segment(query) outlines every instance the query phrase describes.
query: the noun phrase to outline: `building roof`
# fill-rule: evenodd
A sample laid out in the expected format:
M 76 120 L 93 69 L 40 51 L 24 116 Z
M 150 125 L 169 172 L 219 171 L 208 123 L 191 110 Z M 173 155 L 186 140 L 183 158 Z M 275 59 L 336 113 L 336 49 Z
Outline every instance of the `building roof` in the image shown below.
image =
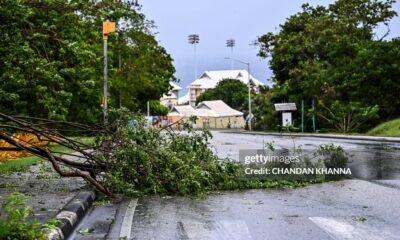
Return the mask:
M 189 117 L 193 115 L 195 109 L 192 106 L 188 105 L 183 105 L 179 106 L 179 105 L 177 106 L 173 106 L 171 110 L 169 111 L 168 116 L 176 116 Z
M 184 104 L 189 102 L 190 94 L 189 92 L 184 95 L 185 96 L 179 97 L 178 102 L 178 104 Z
M 170 86 L 172 86 L 172 90 L 182 90 L 182 88 L 178 85 L 171 81 L 170 80 L 170 84 L 169 82 Z
M 198 104 L 198 105 L 195 109 L 194 114 L 195 116 L 204 117 L 222 117 L 239 116 L 243 116 L 243 113 L 234 109 L 233 109 L 221 100 L 216 100 L 214 101 L 204 101 Z
M 217 71 L 206 71 L 197 79 L 188 85 L 187 88 L 191 88 L 189 87 L 194 86 L 204 89 L 214 88 L 218 83 L 220 81 L 224 79 L 237 79 L 246 84 L 247 86 L 248 82 L 248 79 L 249 75 L 247 70 L 221 70 Z M 262 85 L 266 85 L 260 81 L 256 79 L 250 74 L 250 80 L 257 86 Z
M 174 91 L 178 91 L 182 90 L 182 88 L 173 82 L 171 81 L 170 80 L 169 84 L 172 88 L 167 94 L 163 94 L 162 98 L 165 99 L 177 99 L 178 97 L 177 95 L 172 92 Z
M 173 106 L 171 110 L 169 111 L 168 116 L 175 116 L 188 117 L 192 116 L 205 117 L 224 117 L 243 116 L 243 113 L 234 109 L 233 109 L 221 100 L 217 100 L 213 101 L 204 101 L 198 104 L 196 109 L 189 105 L 181 105 Z
M 178 98 L 175 94 L 171 93 L 169 95 L 165 94 L 164 93 L 162 98 L 166 100 L 169 99 L 177 99 Z

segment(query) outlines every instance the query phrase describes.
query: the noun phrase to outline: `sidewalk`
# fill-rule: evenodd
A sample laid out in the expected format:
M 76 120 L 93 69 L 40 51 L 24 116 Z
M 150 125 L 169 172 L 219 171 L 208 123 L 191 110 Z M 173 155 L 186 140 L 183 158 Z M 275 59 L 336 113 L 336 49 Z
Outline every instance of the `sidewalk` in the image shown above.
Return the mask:
M 263 132 L 254 131 L 236 130 L 224 130 L 220 132 L 227 133 L 249 134 L 252 135 L 260 135 L 281 136 L 306 137 L 325 138 L 343 139 L 354 140 L 370 141 L 389 142 L 393 142 L 400 143 L 400 137 L 384 137 L 374 136 L 356 135 L 334 134 L 311 133 L 291 133 L 285 132 L 281 133 Z
M 83 217 L 82 211 L 86 211 L 95 197 L 93 191 L 83 179 L 79 178 L 62 178 L 52 169 L 51 165 L 48 161 L 44 160 L 40 164 L 31 166 L 29 170 L 25 172 L 16 172 L 5 175 L 0 175 L 0 206 L 2 206 L 12 192 L 18 192 L 30 197 L 26 205 L 33 208 L 34 214 L 32 218 L 44 223 L 51 219 L 57 218 L 63 221 L 59 225 L 58 235 L 48 239 L 65 239 L 63 235 L 70 235 L 72 226 Z M 64 217 L 66 209 L 72 216 Z M 78 205 L 77 200 L 82 200 Z

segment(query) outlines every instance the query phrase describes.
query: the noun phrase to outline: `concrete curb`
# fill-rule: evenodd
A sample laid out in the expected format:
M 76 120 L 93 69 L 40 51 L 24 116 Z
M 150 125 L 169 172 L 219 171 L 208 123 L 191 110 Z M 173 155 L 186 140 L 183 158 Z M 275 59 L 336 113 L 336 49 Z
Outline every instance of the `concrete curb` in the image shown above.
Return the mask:
M 47 240 L 62 240 L 66 239 L 70 236 L 74 229 L 79 223 L 90 208 L 96 197 L 94 190 L 89 192 L 81 192 L 76 195 L 70 202 L 66 204 L 63 208 L 57 215 L 55 218 L 61 221 L 56 228 L 47 234 Z
M 268 135 L 272 136 L 299 137 L 307 137 L 326 138 L 354 140 L 370 141 L 389 142 L 400 143 L 400 137 L 386 137 L 364 136 L 345 135 L 325 134 L 321 134 L 293 133 L 271 133 L 257 132 L 235 131 L 222 131 L 220 132 L 227 133 L 247 134 L 252 135 Z

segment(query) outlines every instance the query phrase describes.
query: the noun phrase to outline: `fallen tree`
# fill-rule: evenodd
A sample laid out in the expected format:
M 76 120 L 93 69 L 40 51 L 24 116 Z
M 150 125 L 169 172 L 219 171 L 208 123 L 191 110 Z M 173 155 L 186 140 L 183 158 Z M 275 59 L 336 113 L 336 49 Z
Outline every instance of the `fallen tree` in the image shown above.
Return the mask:
M 70 122 L 17 116 L 10 116 L 0 113 L 0 138 L 14 147 L 2 151 L 12 150 L 27 151 L 49 161 L 52 165 L 55 171 L 64 177 L 81 177 L 107 196 L 119 193 L 129 196 L 140 196 L 146 194 L 171 194 L 200 196 L 210 191 L 257 188 L 265 188 L 298 187 L 325 180 L 324 176 L 313 176 L 299 179 L 275 178 L 269 179 L 245 177 L 244 165 L 229 159 L 221 159 L 209 148 L 209 140 L 213 137 L 207 129 L 193 129 L 190 120 L 177 122 L 175 128 L 156 129 L 148 126 L 147 120 L 124 109 L 109 111 L 109 125 L 101 125 L 89 126 Z M 312 156 L 301 154 L 301 162 L 297 165 L 286 164 L 283 168 L 300 167 L 344 167 L 347 162 L 347 156 L 343 149 L 332 146 L 321 148 Z M 33 134 L 39 139 L 47 141 L 51 144 L 57 144 L 71 149 L 72 153 L 67 154 L 58 152 L 48 146 L 33 146 L 22 139 L 15 139 L 12 134 L 16 132 L 24 132 Z M 93 144 L 86 144 L 71 136 L 77 135 L 93 136 L 95 140 Z M 292 154 L 298 154 L 302 151 L 294 146 Z
M 126 110 L 110 111 L 109 125 L 98 125 L 92 126 L 64 121 L 35 118 L 23 116 L 11 116 L 0 113 L 0 138 L 14 147 L 0 149 L 2 151 L 25 151 L 49 161 L 52 165 L 54 170 L 63 177 L 81 177 L 101 192 L 107 195 L 118 193 L 134 196 L 150 193 L 158 193 L 189 194 L 198 195 L 211 190 L 239 188 L 239 166 L 229 161 L 222 161 L 209 149 L 208 140 L 212 137 L 208 130 L 193 130 L 189 122 L 177 122 L 178 132 L 171 128 L 165 129 L 158 129 L 147 127 L 146 120 L 139 115 L 135 115 Z M 35 146 L 12 135 L 16 132 L 22 132 L 34 135 L 40 140 L 49 142 L 47 146 Z M 59 153 L 48 146 L 52 144 L 57 144 L 71 149 L 72 153 Z M 96 138 L 93 144 L 82 143 L 78 138 L 70 137 L 79 135 L 90 136 Z
M 0 151 L 26 151 L 34 155 L 50 161 L 55 171 L 63 177 L 81 177 L 105 194 L 110 195 L 112 194 L 104 184 L 102 176 L 107 169 L 107 165 L 104 159 L 100 158 L 97 153 L 102 151 L 105 155 L 109 150 L 102 143 L 86 144 L 71 136 L 78 134 L 88 136 L 108 135 L 111 133 L 105 126 L 99 125 L 92 126 L 64 121 L 29 117 L 23 116 L 12 116 L 0 113 L 0 138 L 13 147 L 2 147 Z M 17 132 L 29 133 L 35 135 L 39 140 L 49 142 L 46 146 L 33 145 L 22 138 L 20 138 L 12 135 Z M 48 147 L 52 144 L 57 144 L 63 146 L 72 150 L 72 153 L 64 153 L 58 152 Z

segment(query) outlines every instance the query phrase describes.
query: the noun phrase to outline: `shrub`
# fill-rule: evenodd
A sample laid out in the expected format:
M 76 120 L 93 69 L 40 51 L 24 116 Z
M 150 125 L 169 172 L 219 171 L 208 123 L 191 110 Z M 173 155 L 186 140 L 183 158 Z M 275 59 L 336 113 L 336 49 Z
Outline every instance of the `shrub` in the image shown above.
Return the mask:
M 6 216 L 5 219 L 0 219 L 0 239 L 8 240 L 12 240 L 16 239 L 21 240 L 31 240 L 33 239 L 38 240 L 47 239 L 45 236 L 45 227 L 52 225 L 50 224 L 42 224 L 36 221 L 30 220 L 29 221 L 29 217 L 34 213 L 31 207 L 25 207 L 25 204 L 28 199 L 28 197 L 20 193 L 14 192 L 10 196 L 2 208 L 2 212 L 4 212 Z
M 333 144 L 323 144 L 318 147 L 318 149 L 317 154 L 318 154 L 323 157 L 324 163 L 327 169 L 328 168 L 343 168 L 347 166 L 348 159 L 349 155 L 341 146 Z

